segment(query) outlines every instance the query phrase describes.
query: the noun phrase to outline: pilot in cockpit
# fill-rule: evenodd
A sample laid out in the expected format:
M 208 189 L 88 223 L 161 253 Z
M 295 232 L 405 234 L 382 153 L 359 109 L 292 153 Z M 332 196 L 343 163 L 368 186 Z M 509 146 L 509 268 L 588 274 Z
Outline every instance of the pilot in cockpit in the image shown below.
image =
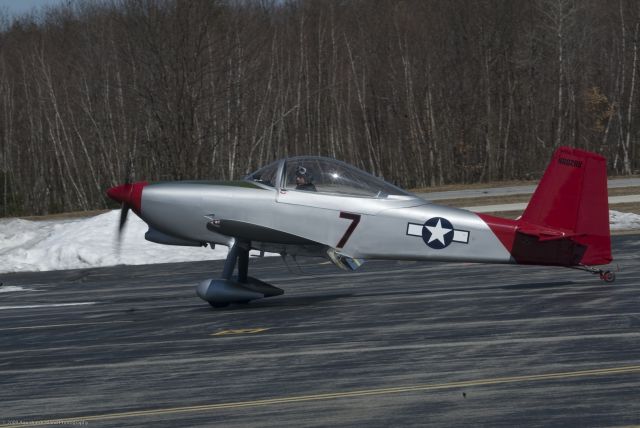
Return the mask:
M 298 166 L 295 173 L 296 177 L 296 190 L 313 191 L 318 191 L 313 183 L 313 176 L 306 168 L 302 166 Z

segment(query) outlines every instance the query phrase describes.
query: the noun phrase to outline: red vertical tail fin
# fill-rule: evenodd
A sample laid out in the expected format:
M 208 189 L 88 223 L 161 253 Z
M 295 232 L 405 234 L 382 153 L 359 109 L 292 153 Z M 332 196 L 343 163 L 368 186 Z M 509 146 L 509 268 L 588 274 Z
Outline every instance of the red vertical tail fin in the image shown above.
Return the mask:
M 518 224 L 520 230 L 551 229 L 562 232 L 574 242 L 587 248 L 578 263 L 586 265 L 594 265 L 607 264 L 612 260 L 610 238 L 606 167 L 606 159 L 598 154 L 566 147 L 560 147 L 556 151 Z

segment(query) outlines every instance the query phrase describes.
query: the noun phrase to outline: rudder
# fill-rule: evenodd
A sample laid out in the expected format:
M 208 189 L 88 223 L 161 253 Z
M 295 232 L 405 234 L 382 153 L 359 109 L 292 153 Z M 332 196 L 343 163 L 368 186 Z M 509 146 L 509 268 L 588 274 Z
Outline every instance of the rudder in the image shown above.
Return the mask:
M 566 147 L 560 147 L 555 152 L 552 159 L 521 218 L 518 222 L 519 228 L 524 230 L 539 227 L 553 229 L 563 232 L 576 243 L 586 246 L 586 250 L 579 264 L 590 265 L 608 264 L 612 259 L 611 254 L 606 167 L 606 159 L 600 155 L 582 150 Z

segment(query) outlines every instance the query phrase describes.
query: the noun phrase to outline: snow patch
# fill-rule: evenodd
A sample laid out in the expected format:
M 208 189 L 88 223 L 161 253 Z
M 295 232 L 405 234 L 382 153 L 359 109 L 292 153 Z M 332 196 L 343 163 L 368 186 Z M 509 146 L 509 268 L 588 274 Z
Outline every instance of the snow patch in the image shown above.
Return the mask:
M 610 210 L 610 230 L 629 230 L 640 229 L 640 215 L 632 213 L 624 213 L 612 210 Z
M 122 234 L 122 240 L 118 244 L 117 231 L 120 213 L 118 209 L 92 217 L 80 219 L 59 221 L 30 221 L 19 219 L 10 219 L 0 220 L 0 272 L 41 271 L 109 266 L 122 264 L 133 265 L 205 260 L 224 259 L 229 251 L 226 247 L 216 246 L 216 248 L 168 246 L 152 243 L 143 239 L 148 227 L 138 216 L 130 215 Z

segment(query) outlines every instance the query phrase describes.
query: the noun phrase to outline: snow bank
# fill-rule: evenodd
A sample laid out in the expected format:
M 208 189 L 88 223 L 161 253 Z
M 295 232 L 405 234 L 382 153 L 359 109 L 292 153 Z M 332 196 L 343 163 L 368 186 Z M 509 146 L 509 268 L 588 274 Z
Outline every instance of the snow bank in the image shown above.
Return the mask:
M 18 219 L 0 220 L 0 272 L 31 271 L 40 271 L 108 266 L 123 264 L 131 265 L 219 259 L 227 257 L 228 248 L 219 246 L 215 248 L 167 246 L 148 242 L 143 238 L 148 226 L 135 215 L 130 215 L 123 231 L 119 249 L 117 239 L 117 227 L 119 220 L 119 210 L 114 210 L 109 212 L 89 218 L 60 221 L 30 221 Z
M 640 215 L 632 213 L 624 213 L 612 210 L 610 210 L 610 230 L 631 230 L 640 229 Z

